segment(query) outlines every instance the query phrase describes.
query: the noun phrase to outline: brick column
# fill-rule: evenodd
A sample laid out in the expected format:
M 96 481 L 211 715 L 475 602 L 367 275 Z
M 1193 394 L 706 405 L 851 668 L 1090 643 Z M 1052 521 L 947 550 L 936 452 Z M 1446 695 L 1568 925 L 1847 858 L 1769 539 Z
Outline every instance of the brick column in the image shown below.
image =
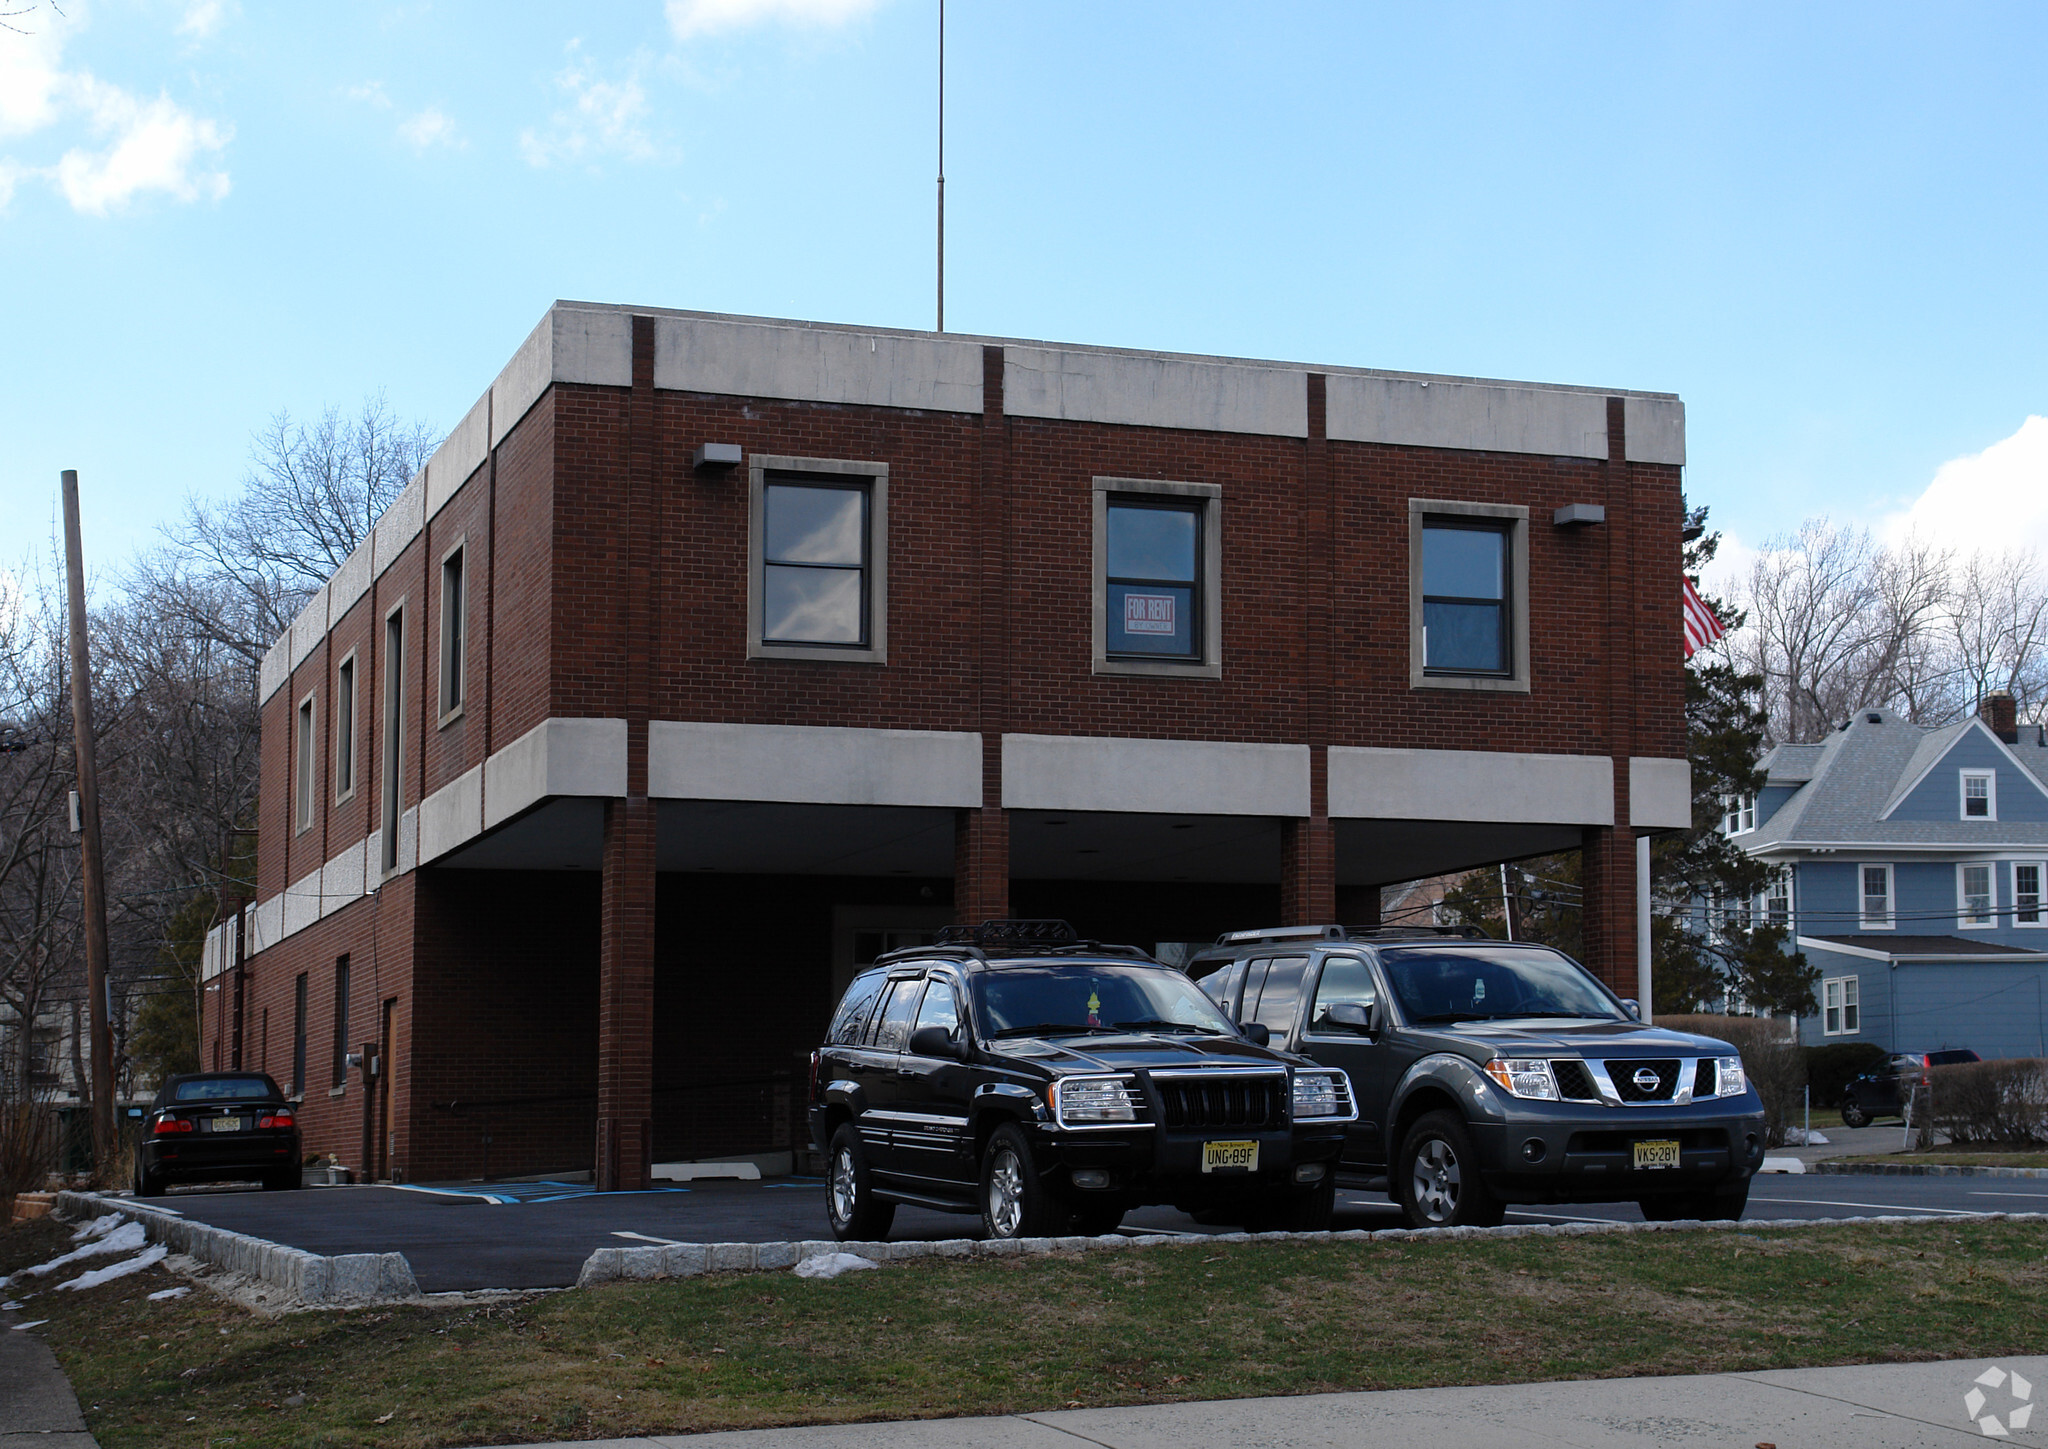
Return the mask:
M 1327 750 L 1319 745 L 1311 747 L 1311 813 L 1309 817 L 1282 820 L 1281 908 L 1284 925 L 1326 924 L 1337 920 L 1334 834 L 1327 812 Z
M 1635 752 L 1637 698 L 1645 682 L 1638 676 L 1634 625 L 1638 604 L 1634 549 L 1633 481 L 1626 458 L 1625 400 L 1611 397 L 1607 401 L 1609 453 L 1606 468 L 1607 599 L 1604 662 L 1600 681 L 1606 702 L 1608 751 L 1614 766 L 1614 826 L 1586 828 L 1582 848 L 1582 930 L 1585 964 L 1615 991 L 1627 998 L 1637 990 L 1635 846 L 1630 820 L 1629 759 Z
M 653 546 L 660 533 L 653 412 L 654 319 L 632 318 L 632 387 L 628 405 L 626 477 L 616 553 L 623 563 L 618 600 L 626 647 L 623 708 L 627 724 L 626 797 L 606 801 L 601 881 L 597 1139 L 594 1181 L 600 1191 L 645 1189 L 651 1177 L 654 984 L 656 931 L 655 804 L 648 796 L 647 747 L 653 640 L 651 596 Z
M 1282 924 L 1325 924 L 1337 920 L 1335 840 L 1328 814 L 1327 772 L 1330 604 L 1332 581 L 1332 545 L 1326 439 L 1326 376 L 1311 372 L 1306 378 L 1306 437 L 1303 456 L 1302 533 L 1303 562 L 1301 612 L 1305 666 L 1304 733 L 1310 752 L 1310 796 L 1308 817 L 1282 820 L 1281 899 Z
M 1007 718 L 1008 676 L 1008 427 L 1004 409 L 1004 349 L 999 345 L 983 346 L 983 406 L 979 468 L 976 486 L 976 552 L 980 582 L 978 657 L 977 723 L 982 737 L 982 806 L 956 815 L 954 886 L 954 920 L 965 925 L 1009 916 L 1009 820 L 1002 803 L 1001 741 Z

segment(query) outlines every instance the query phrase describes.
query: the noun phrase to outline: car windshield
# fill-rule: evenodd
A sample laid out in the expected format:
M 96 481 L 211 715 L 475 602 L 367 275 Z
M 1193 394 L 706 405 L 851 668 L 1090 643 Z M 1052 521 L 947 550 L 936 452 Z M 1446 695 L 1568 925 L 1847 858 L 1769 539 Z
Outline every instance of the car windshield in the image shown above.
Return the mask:
M 1627 1019 L 1584 968 L 1563 954 L 1548 949 L 1406 948 L 1381 951 L 1392 991 L 1408 1021 L 1418 1024 L 1542 1017 L 1609 1020 Z
M 978 974 L 975 987 L 980 1017 L 990 1036 L 1083 1034 L 1097 1032 L 1148 1031 L 1208 1035 L 1234 1035 L 1234 1028 L 1207 996 L 1183 975 L 1168 968 L 1090 963 L 1047 967 L 1009 967 Z
M 258 1077 L 240 1077 L 195 1080 L 176 1084 L 174 1100 L 181 1103 L 194 1102 L 272 1098 L 278 1095 L 277 1090 L 266 1079 Z

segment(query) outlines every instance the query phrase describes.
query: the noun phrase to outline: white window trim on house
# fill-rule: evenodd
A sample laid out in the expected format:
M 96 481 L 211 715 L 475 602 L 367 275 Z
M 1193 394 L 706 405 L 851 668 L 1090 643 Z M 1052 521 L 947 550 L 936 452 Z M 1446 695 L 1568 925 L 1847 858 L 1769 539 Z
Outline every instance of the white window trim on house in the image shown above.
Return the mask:
M 1888 863 L 1858 863 L 1857 868 L 1859 930 L 1894 930 L 1896 910 L 1895 886 L 1892 865 Z M 1873 919 L 1866 912 L 1867 897 L 1864 887 L 1864 872 L 1872 869 L 1883 870 L 1885 878 L 1885 914 L 1882 919 Z
M 1526 506 L 1409 498 L 1409 548 L 1410 688 L 1528 693 L 1531 688 L 1530 641 L 1529 510 Z M 1501 525 L 1508 534 L 1510 668 L 1506 675 L 1432 673 L 1425 670 L 1423 582 L 1424 528 L 1434 519 L 1484 519 Z
M 1860 1035 L 1860 975 L 1843 976 L 1822 980 L 1821 1015 L 1823 1035 L 1831 1037 Z
M 1997 775 L 1995 770 L 1981 769 L 1961 769 L 1959 773 L 1958 786 L 1959 794 L 1958 799 L 1959 819 L 1996 821 L 1998 817 L 1997 798 Z M 1985 781 L 1986 787 L 1985 798 L 1987 813 L 1981 816 L 1969 814 L 1969 782 L 1978 779 Z
M 2037 858 L 2020 858 L 2011 862 L 2013 873 L 2013 913 L 2012 924 L 2019 929 L 2048 929 L 2048 860 Z M 2018 888 L 2018 869 L 2027 866 L 2033 867 L 2037 873 L 2035 879 L 2036 886 L 2034 911 L 2035 919 L 2031 921 L 2023 920 Z
M 311 830 L 317 817 L 317 791 L 315 783 L 318 774 L 317 729 L 318 720 L 317 691 L 309 691 L 300 701 L 294 714 L 293 765 L 293 798 L 294 836 Z
M 1759 896 L 1758 921 L 1765 926 L 1781 925 L 1789 932 L 1796 932 L 1793 898 L 1793 881 L 1791 873 L 1788 869 L 1781 878 L 1770 883 Z M 1771 902 L 1780 890 L 1785 904 L 1784 919 L 1780 922 L 1772 919 Z
M 1756 796 L 1752 794 L 1723 796 L 1724 818 L 1724 834 L 1732 836 L 1753 832 L 1757 827 Z
M 1997 886 L 1999 873 L 1994 861 L 1959 862 L 1956 866 L 1956 886 L 1957 928 L 1965 930 L 1983 930 L 1995 928 L 1998 919 Z M 1966 874 L 1973 869 L 1985 870 L 1987 881 L 1986 912 L 1982 917 L 1971 915 L 1967 902 Z
M 749 521 L 747 571 L 747 657 L 751 659 L 792 659 L 880 664 L 888 663 L 888 499 L 889 467 L 888 463 L 755 454 L 749 455 Z M 867 590 L 868 638 L 865 647 L 763 641 L 763 607 L 766 492 L 770 475 L 817 475 L 820 484 L 850 485 L 864 479 L 868 486 Z
M 1103 476 L 1092 478 L 1091 641 L 1091 673 L 1113 675 L 1142 675 L 1214 679 L 1222 676 L 1222 488 L 1215 484 Z M 1119 495 L 1176 499 L 1200 504 L 1199 617 L 1200 652 L 1197 658 L 1145 659 L 1107 653 L 1108 552 L 1108 511 L 1112 498 Z

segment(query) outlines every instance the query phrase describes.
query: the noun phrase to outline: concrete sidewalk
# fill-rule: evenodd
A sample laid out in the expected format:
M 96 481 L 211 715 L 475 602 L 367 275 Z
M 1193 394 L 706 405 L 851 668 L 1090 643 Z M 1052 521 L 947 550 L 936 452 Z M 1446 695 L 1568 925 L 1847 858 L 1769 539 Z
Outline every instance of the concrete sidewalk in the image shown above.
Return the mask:
M 87 1432 L 78 1401 L 49 1347 L 35 1336 L 35 1330 L 17 1327 L 33 1317 L 10 1311 L 0 1313 L 0 1449 L 99 1449 L 95 1439 Z
M 582 1442 L 573 1449 L 984 1449 L 1185 1449 L 1351 1449 L 1382 1445 L 1413 1449 L 1490 1449 L 1526 1445 L 1546 1449 L 1611 1449 L 1677 1445 L 1709 1449 L 1910 1449 L 1984 1442 L 1988 1433 L 1967 1414 L 1973 1388 L 1979 1415 L 1997 1415 L 2000 1443 L 2048 1446 L 2048 1414 L 2019 1413 L 2023 1428 L 2012 1429 L 2013 1413 L 2048 1397 L 2048 1357 L 2014 1357 L 1924 1364 L 1861 1366 L 1686 1377 L 1596 1380 L 1484 1387 L 1356 1393 L 1050 1412 L 1022 1416 L 917 1421 Z M 1995 1367 L 1997 1384 L 1977 1382 Z

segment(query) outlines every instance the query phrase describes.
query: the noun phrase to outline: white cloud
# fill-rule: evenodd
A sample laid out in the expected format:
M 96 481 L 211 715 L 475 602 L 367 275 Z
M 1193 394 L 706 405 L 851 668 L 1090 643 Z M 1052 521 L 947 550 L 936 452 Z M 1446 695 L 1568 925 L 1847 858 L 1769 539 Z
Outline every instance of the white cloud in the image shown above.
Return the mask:
M 577 54 L 580 42 L 570 42 L 571 62 L 555 79 L 555 87 L 566 95 L 568 103 L 554 113 L 545 132 L 529 128 L 520 134 L 521 153 L 531 166 L 544 167 L 560 162 L 594 161 L 608 155 L 631 161 L 659 160 L 663 155 L 644 127 L 651 110 L 639 78 L 642 67 L 636 60 L 622 79 L 603 79 L 594 61 Z
M 400 137 L 417 150 L 424 151 L 437 145 L 460 149 L 466 148 L 467 142 L 458 135 L 455 122 L 437 107 L 430 106 L 418 114 L 400 123 L 397 130 Z
M 1704 594 L 1725 599 L 1738 597 L 1746 593 L 1749 576 L 1760 552 L 1733 532 L 1723 530 L 1715 558 L 1701 571 L 1700 588 Z
M 189 0 L 184 15 L 177 28 L 179 34 L 201 41 L 208 39 L 224 24 L 230 13 L 231 7 L 227 0 Z
M 699 35 L 739 29 L 766 22 L 771 22 L 808 28 L 841 25 L 874 12 L 880 0 L 667 0 L 666 13 L 670 29 L 678 39 L 687 40 Z
M 73 78 L 73 89 L 89 112 L 92 132 L 113 138 L 102 150 L 75 148 L 65 153 L 52 172 L 60 188 L 75 210 L 98 215 L 120 208 L 142 193 L 161 192 L 183 202 L 226 197 L 230 184 L 227 172 L 205 169 L 213 154 L 225 148 L 233 129 L 194 116 L 162 94 L 153 101 L 142 101 L 120 88 L 81 73 Z
M 230 177 L 212 165 L 233 135 L 231 126 L 195 115 L 163 93 L 148 101 L 83 69 L 65 70 L 62 50 L 82 24 L 78 8 L 67 13 L 39 12 L 28 34 L 10 34 L 0 49 L 0 137 L 26 138 L 81 122 L 95 143 L 71 145 L 54 164 L 37 165 L 16 155 L 0 156 L 0 206 L 5 206 L 20 183 L 35 178 L 53 183 L 76 211 L 102 216 L 145 194 L 159 193 L 184 202 L 225 197 Z
M 1909 506 L 1884 518 L 1879 533 L 1893 543 L 1909 535 L 1966 554 L 1979 551 L 1999 553 L 2016 548 L 2031 549 L 2048 558 L 2048 417 L 2030 415 L 2015 433 L 1978 452 L 1943 463 L 1925 490 Z
M 380 109 L 391 109 L 394 103 L 387 93 L 381 81 L 371 81 L 345 88 L 342 94 L 348 99 L 370 104 Z

